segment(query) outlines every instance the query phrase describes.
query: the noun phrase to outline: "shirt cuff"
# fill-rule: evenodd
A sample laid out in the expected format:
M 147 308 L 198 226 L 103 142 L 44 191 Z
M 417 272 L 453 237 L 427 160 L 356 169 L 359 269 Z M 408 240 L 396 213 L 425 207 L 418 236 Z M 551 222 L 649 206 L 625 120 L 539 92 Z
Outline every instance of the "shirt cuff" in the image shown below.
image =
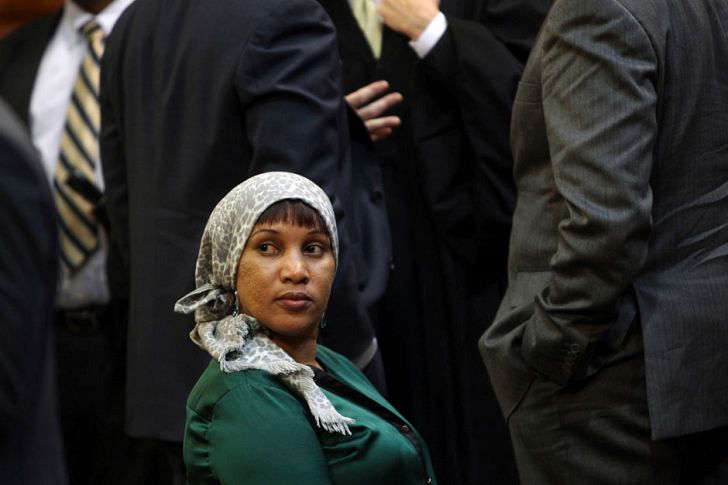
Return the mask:
M 424 58 L 438 42 L 447 29 L 448 24 L 446 18 L 442 12 L 439 12 L 428 25 L 417 40 L 409 42 L 410 46 L 414 49 L 419 58 Z

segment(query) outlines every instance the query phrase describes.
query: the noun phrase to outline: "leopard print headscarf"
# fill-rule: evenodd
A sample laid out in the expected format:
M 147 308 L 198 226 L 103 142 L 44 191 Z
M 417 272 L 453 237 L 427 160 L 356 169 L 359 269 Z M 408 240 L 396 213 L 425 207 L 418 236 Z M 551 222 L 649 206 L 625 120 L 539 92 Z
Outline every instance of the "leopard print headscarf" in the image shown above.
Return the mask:
M 305 399 L 317 425 L 330 432 L 351 434 L 347 425 L 354 421 L 339 414 L 313 380 L 313 371 L 306 365 L 296 362 L 270 339 L 268 330 L 253 317 L 237 313 L 235 289 L 239 260 L 248 238 L 260 215 L 269 207 L 277 202 L 288 199 L 301 200 L 320 214 L 330 235 L 334 257 L 338 265 L 338 242 L 336 224 L 333 209 L 328 198 L 321 188 L 302 176 L 286 172 L 268 172 L 249 178 L 229 192 L 218 204 L 211 214 L 203 234 L 196 266 L 196 289 L 180 299 L 175 306 L 175 311 L 186 314 L 194 312 L 196 324 L 190 335 L 193 342 L 208 352 L 219 362 L 221 370 L 228 373 L 250 369 L 264 370 L 276 376 L 295 393 Z

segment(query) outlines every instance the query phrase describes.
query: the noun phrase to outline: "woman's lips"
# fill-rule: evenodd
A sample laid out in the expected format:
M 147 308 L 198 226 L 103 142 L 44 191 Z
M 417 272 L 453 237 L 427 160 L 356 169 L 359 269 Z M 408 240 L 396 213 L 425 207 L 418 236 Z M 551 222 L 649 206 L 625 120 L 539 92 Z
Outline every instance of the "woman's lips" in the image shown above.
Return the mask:
M 306 293 L 296 292 L 288 292 L 275 299 L 276 303 L 289 311 L 299 312 L 305 310 L 312 305 L 313 301 Z

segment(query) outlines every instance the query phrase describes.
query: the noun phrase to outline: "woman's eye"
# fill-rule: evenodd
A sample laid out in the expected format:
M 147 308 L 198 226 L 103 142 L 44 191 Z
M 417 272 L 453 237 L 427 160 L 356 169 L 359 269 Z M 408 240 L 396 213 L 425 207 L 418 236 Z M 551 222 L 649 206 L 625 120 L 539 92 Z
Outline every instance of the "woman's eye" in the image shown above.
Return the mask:
M 317 244 L 313 244 L 306 246 L 305 250 L 306 254 L 313 255 L 317 255 L 315 256 L 321 255 L 324 253 L 324 249 L 321 245 Z
M 265 242 L 267 243 L 260 243 L 258 246 L 258 250 L 264 253 L 272 253 L 275 249 L 273 245 L 269 243 Z

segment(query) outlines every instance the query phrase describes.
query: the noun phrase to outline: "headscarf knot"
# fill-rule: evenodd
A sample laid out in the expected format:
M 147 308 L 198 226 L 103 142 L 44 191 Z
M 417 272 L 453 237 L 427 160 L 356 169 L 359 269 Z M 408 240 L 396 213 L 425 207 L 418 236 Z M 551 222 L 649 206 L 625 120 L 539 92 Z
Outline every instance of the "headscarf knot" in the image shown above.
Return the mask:
M 235 307 L 235 296 L 234 292 L 216 286 L 210 283 L 206 283 L 186 295 L 177 301 L 174 308 L 175 312 L 184 314 L 195 313 L 195 321 L 201 323 L 222 319 L 231 313 Z

